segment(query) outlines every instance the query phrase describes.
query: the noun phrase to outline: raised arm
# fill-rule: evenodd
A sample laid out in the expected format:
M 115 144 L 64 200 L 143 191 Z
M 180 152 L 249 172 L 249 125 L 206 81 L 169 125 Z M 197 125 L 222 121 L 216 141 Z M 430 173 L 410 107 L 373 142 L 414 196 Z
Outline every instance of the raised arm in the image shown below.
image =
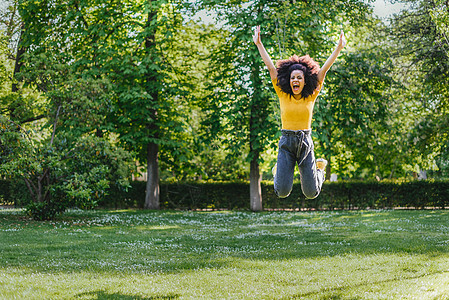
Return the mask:
M 318 74 L 318 78 L 319 82 L 323 82 L 327 72 L 333 64 L 337 58 L 340 52 L 346 45 L 346 41 L 343 30 L 342 29 L 340 36 L 339 42 L 337 46 L 333 52 L 321 68 Z
M 271 79 L 274 80 L 277 78 L 277 70 L 271 59 L 268 54 L 264 46 L 261 41 L 260 34 L 260 26 L 257 26 L 254 33 L 253 40 L 256 45 L 263 60 L 269 71 Z

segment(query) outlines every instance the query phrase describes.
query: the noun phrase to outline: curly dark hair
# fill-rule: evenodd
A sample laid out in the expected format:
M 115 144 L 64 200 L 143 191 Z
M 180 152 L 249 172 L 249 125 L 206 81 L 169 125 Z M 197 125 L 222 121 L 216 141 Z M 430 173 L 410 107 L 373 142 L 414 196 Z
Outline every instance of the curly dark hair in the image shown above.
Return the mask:
M 305 98 L 312 94 L 318 85 L 318 78 L 317 76 L 320 69 L 319 64 L 312 59 L 309 55 L 299 57 L 296 55 L 294 55 L 289 58 L 284 60 L 279 60 L 277 63 L 277 73 L 278 85 L 284 92 L 293 96 L 293 92 L 290 85 L 290 75 L 293 70 L 299 70 L 303 71 L 305 79 L 305 85 L 301 93 L 301 97 Z

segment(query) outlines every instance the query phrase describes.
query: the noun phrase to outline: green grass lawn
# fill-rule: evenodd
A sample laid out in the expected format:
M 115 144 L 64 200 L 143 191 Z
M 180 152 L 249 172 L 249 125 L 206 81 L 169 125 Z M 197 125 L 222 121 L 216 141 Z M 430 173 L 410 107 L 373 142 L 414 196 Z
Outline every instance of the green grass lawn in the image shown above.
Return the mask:
M 111 211 L 70 211 L 56 221 L 46 222 L 31 221 L 19 210 L 0 210 L 0 299 L 449 299 L 449 211 L 397 211 L 311 212 L 267 212 L 261 213 L 239 212 Z

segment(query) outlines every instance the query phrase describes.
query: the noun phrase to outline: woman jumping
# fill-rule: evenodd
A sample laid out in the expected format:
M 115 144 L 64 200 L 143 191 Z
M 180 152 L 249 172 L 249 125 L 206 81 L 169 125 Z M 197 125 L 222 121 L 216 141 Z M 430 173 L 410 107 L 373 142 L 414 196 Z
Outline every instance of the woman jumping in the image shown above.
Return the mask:
M 287 59 L 278 61 L 276 68 L 263 45 L 260 36 L 260 26 L 256 26 L 253 39 L 265 64 L 268 68 L 273 85 L 280 102 L 282 133 L 279 143 L 277 162 L 273 169 L 274 181 L 274 188 L 277 195 L 282 198 L 287 197 L 292 190 L 295 164 L 299 167 L 302 191 L 307 198 L 312 199 L 319 195 L 325 177 L 326 159 L 315 160 L 313 142 L 311 136 L 311 128 L 313 108 L 318 95 L 322 87 L 326 74 L 346 44 L 346 39 L 342 30 L 339 41 L 335 49 L 322 68 L 308 55 L 300 57 L 294 55 Z

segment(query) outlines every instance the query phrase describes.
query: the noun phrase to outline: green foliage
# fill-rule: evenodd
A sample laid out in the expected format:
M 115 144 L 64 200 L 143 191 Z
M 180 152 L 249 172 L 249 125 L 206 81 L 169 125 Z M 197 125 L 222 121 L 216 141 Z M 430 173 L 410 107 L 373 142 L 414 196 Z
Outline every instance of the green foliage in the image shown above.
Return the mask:
M 228 162 L 224 162 L 222 158 L 226 155 L 221 144 L 216 143 L 209 144 L 204 134 L 204 130 L 201 126 L 201 121 L 206 118 L 207 112 L 201 110 L 204 106 L 203 97 L 207 90 L 207 84 L 211 79 L 207 73 L 210 66 L 215 61 L 209 57 L 211 52 L 220 39 L 216 28 L 211 25 L 201 25 L 191 21 L 176 25 L 176 39 L 183 42 L 172 42 L 163 54 L 169 66 L 164 70 L 160 70 L 164 75 L 164 93 L 159 96 L 166 106 L 166 123 L 162 127 L 164 141 L 161 145 L 159 154 L 161 175 L 162 180 L 177 180 L 181 181 L 213 178 L 217 179 L 230 173 L 231 169 Z M 230 163 L 238 164 L 235 159 Z
M 249 162 L 255 157 L 259 163 L 272 158 L 266 155 L 268 149 L 276 149 L 279 135 L 280 120 L 277 99 L 266 69 L 254 44 L 251 36 L 255 25 L 261 25 L 262 37 L 265 47 L 273 59 L 283 59 L 293 54 L 303 55 L 308 54 L 323 64 L 335 46 L 337 36 L 343 25 L 347 32 L 368 23 L 367 4 L 361 1 L 351 1 L 344 3 L 340 1 L 303 1 L 297 2 L 260 0 L 262 1 L 202 1 L 205 8 L 213 6 L 220 19 L 227 23 L 222 34 L 226 42 L 212 53 L 215 63 L 211 68 L 210 75 L 214 78 L 205 97 L 205 109 L 208 113 L 208 117 L 204 122 L 210 140 L 219 140 L 229 152 L 233 160 L 245 158 Z M 332 112 L 324 111 L 317 116 L 320 126 L 314 126 L 326 147 L 319 150 L 326 156 L 330 156 L 330 136 L 339 141 L 339 133 L 335 132 L 332 121 L 328 120 L 331 125 L 327 127 L 320 119 L 333 117 Z M 367 81 L 371 79 L 371 74 L 367 74 L 367 78 L 354 83 L 353 90 L 348 91 L 343 82 L 340 83 L 343 90 L 348 94 L 360 88 L 360 81 L 365 84 L 365 93 L 369 92 Z M 350 112 L 357 113 L 357 109 L 348 105 Z M 349 77 L 352 73 L 344 70 L 341 72 Z M 344 16 L 345 23 L 341 24 L 341 17 Z M 354 61 L 354 68 L 361 68 Z M 324 101 L 329 101 L 331 97 L 326 97 Z M 378 99 L 373 99 L 371 103 L 376 103 Z M 371 68 L 371 65 L 362 67 Z M 341 99 L 342 103 L 348 101 Z M 338 88 L 334 85 L 334 91 Z
M 0 36 L 0 56 L 2 60 L 6 61 L 6 57 L 8 53 L 7 49 L 7 45 L 8 41 L 6 36 L 2 33 Z M 4 84 L 8 81 L 8 65 L 4 63 L 0 65 L 0 86 L 6 85 Z
M 0 203 L 6 205 L 12 205 L 16 207 L 25 207 L 29 205 L 33 200 L 30 194 L 26 185 L 25 181 L 19 178 L 20 179 L 12 179 L 0 180 L 0 184 L 1 188 L 0 193 Z
M 58 215 L 66 211 L 67 207 L 67 203 L 64 203 L 63 198 L 59 198 L 52 201 L 44 202 L 32 202 L 26 206 L 27 214 L 34 220 L 38 221 L 42 221 L 53 220 Z
M 28 68 L 22 73 L 25 81 L 35 85 L 49 97 L 54 111 L 62 107 L 60 130 L 69 131 L 76 136 L 96 131 L 97 135 L 118 134 L 118 139 L 122 146 L 133 153 L 142 164 L 146 164 L 148 143 L 159 144 L 161 167 L 164 177 L 188 178 L 201 176 L 201 168 L 192 160 L 199 146 L 197 128 L 190 117 L 198 112 L 198 95 L 203 88 L 200 83 L 204 78 L 207 63 L 203 58 L 208 49 L 205 43 L 214 39 L 210 28 L 184 24 L 179 12 L 182 5 L 177 1 L 114 1 L 106 3 L 99 1 L 67 1 L 57 2 L 51 7 L 38 7 L 34 1 L 22 1 L 22 18 L 28 25 L 24 45 L 30 46 L 26 59 Z M 60 37 L 71 41 L 60 48 Z M 46 11 L 37 14 L 33 10 Z
M 262 78 L 262 65 L 256 49 L 251 40 L 252 28 L 258 21 L 262 21 L 262 9 L 250 6 L 246 10 L 234 3 L 223 3 L 227 7 L 226 16 L 229 20 L 229 33 L 225 36 L 227 43 L 220 46 L 212 55 L 215 61 L 212 72 L 213 78 L 212 85 L 208 88 L 209 92 L 206 96 L 210 104 L 208 108 L 212 113 L 204 125 L 210 128 L 209 135 L 213 138 L 221 138 L 215 132 L 224 132 L 221 141 L 231 152 L 232 156 L 241 156 L 244 150 L 247 163 L 255 158 L 259 161 L 263 160 L 260 154 L 268 147 L 273 146 L 275 134 L 278 128 L 276 120 L 272 115 L 272 109 L 271 102 L 273 98 L 268 89 L 269 85 L 263 83 Z M 228 70 L 227 74 L 223 75 L 222 69 Z
M 129 186 L 129 179 L 132 168 L 132 162 L 130 154 L 122 149 L 101 138 L 90 137 L 78 140 L 73 147 L 73 153 L 71 158 L 66 161 L 66 168 L 71 174 L 60 188 L 74 206 L 84 209 L 94 208 L 101 201 L 106 197 L 111 189 L 122 191 L 126 191 Z M 67 147 L 62 144 L 62 148 Z
M 318 128 L 316 135 L 319 145 L 317 151 L 322 153 L 331 162 L 329 171 L 338 174 L 341 178 L 353 177 L 357 178 L 366 177 L 391 178 L 399 172 L 397 165 L 403 163 L 406 146 L 401 137 L 406 129 L 403 125 L 401 116 L 403 103 L 391 94 L 395 83 L 392 75 L 393 61 L 388 57 L 389 50 L 388 45 L 380 44 L 376 41 L 384 38 L 383 33 L 384 24 L 372 19 L 366 26 L 375 27 L 377 31 L 362 27 L 353 38 L 358 46 L 353 49 L 349 48 L 334 65 L 326 78 L 324 89 L 316 105 L 314 119 L 314 128 Z
M 12 199 L 10 191 L 10 182 L 2 180 L 0 180 L 0 203 L 8 203 L 6 202 L 10 200 L 8 199 Z
M 339 31 L 344 28 L 350 42 L 329 73 L 315 108 L 313 128 L 317 156 L 327 156 L 332 172 L 343 178 L 400 178 L 423 169 L 433 169 L 432 176 L 442 178 L 449 175 L 448 84 L 447 1 L 408 0 L 413 6 L 386 25 L 372 18 L 369 4 L 361 0 L 341 1 L 205 0 L 192 3 L 165 0 L 151 1 L 121 1 L 79 0 L 49 1 L 24 0 L 18 2 L 21 20 L 17 19 L 16 1 L 10 1 L 9 15 L 0 15 L 3 30 L 0 36 L 0 176 L 15 178 L 0 197 L 21 206 L 33 203 L 30 209 L 43 212 L 44 219 L 67 206 L 90 208 L 98 204 L 106 206 L 142 206 L 145 185 L 136 182 L 127 193 L 130 154 L 144 164 L 149 143 L 158 144 L 161 178 L 169 182 L 204 180 L 247 180 L 250 169 L 247 162 L 256 160 L 267 174 L 273 165 L 280 124 L 278 106 L 268 74 L 252 41 L 252 28 L 261 24 L 264 44 L 274 60 L 294 54 L 309 54 L 322 64 L 334 47 Z M 411 200 L 412 204 L 378 191 L 384 187 L 369 183 L 360 187 L 360 200 L 348 191 L 359 191 L 359 186 L 324 189 L 318 200 L 304 203 L 296 186 L 290 199 L 280 203 L 269 187 L 264 187 L 267 207 L 281 207 L 340 208 L 389 205 L 383 199 L 394 199 L 394 205 L 439 206 L 439 201 Z M 202 185 L 162 185 L 162 206 L 168 208 L 246 208 L 247 186 L 221 186 L 206 188 Z M 204 8 L 214 10 L 222 26 L 198 24 L 184 17 Z M 428 195 L 413 185 L 392 188 L 401 191 L 407 187 L 414 191 L 414 196 L 426 199 L 439 193 L 432 188 Z M 18 48 L 10 47 L 18 37 L 22 40 Z M 38 204 L 51 198 L 55 205 Z M 363 193 L 364 188 L 372 194 Z
M 49 219 L 54 218 L 56 214 L 63 212 L 67 207 L 92 208 L 107 195 L 108 190 L 113 185 L 115 189 L 122 190 L 127 189 L 131 168 L 130 155 L 103 138 L 91 137 L 72 138 L 68 135 L 60 134 L 54 141 L 40 140 L 34 136 L 17 129 L 12 122 L 2 117 L 0 125 L 1 130 L 0 145 L 8 145 L 1 149 L 2 164 L 0 166 L 0 174 L 14 181 L 23 180 L 32 199 L 32 203 L 27 203 L 30 214 L 36 219 Z M 13 202 L 24 205 L 20 202 L 19 197 Z M 13 193 L 10 197 L 14 198 Z
M 19 49 L 25 49 L 25 55 L 17 57 L 16 65 L 21 66 L 20 74 L 14 74 L 20 83 L 18 92 L 7 92 L 1 99 L 4 105 L 2 123 L 4 129 L 0 137 L 1 161 L 1 174 L 20 181 L 24 181 L 32 199 L 28 209 L 34 218 L 49 219 L 69 207 L 92 208 L 107 195 L 109 189 L 120 190 L 127 189 L 132 156 L 117 146 L 116 135 L 112 134 L 116 121 L 113 116 L 116 93 L 113 78 L 107 76 L 115 71 L 111 62 L 117 57 L 121 38 L 129 33 L 123 26 L 129 20 L 120 18 L 121 9 L 127 10 L 128 3 L 110 3 L 106 6 L 88 1 L 65 1 L 46 5 L 33 1 L 20 1 L 19 10 L 25 30 L 21 32 L 21 42 Z M 38 90 L 41 94 L 26 92 L 31 89 Z M 40 124 L 30 122 L 42 118 Z M 142 9 L 144 3 L 134 3 Z M 33 107 L 45 108 L 37 112 Z M 34 105 L 28 106 L 26 100 Z
M 448 154 L 447 142 L 449 133 L 447 124 L 449 108 L 449 91 L 446 83 L 449 72 L 449 43 L 447 43 L 447 32 L 442 24 L 447 16 L 447 1 L 432 1 L 410 0 L 411 8 L 392 19 L 389 39 L 394 43 L 396 60 L 398 64 L 398 78 L 406 88 L 403 92 L 404 100 L 408 102 L 409 113 L 413 118 L 406 136 L 413 149 L 413 154 L 417 165 L 424 169 L 429 169 L 437 171 L 441 168 L 445 168 L 445 159 Z M 409 170 L 415 167 L 413 163 Z
M 434 8 L 430 10 L 430 13 L 431 17 L 443 39 L 442 40 L 441 42 L 444 43 L 445 42 L 449 47 L 449 39 L 448 41 L 449 33 L 449 19 L 448 2 L 443 0 L 435 0 L 434 3 L 435 4 Z

